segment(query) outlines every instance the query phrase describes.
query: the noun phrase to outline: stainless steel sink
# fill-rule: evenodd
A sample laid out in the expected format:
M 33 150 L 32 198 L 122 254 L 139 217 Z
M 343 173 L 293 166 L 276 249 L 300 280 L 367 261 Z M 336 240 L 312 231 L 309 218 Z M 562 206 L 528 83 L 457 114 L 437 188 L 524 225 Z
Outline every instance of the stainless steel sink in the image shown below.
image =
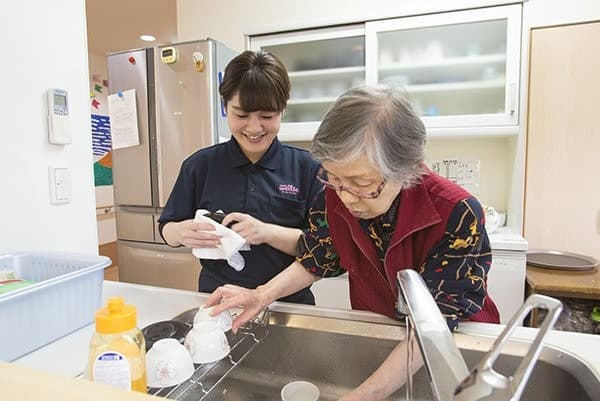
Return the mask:
M 229 357 L 210 365 L 199 365 L 196 373 L 190 381 L 175 388 L 159 390 L 156 395 L 188 401 L 209 400 L 280 400 L 280 389 L 292 380 L 307 380 L 317 385 L 321 393 L 320 401 L 335 400 L 358 385 L 376 369 L 404 336 L 406 330 L 397 322 L 375 314 L 355 311 L 350 312 L 326 311 L 300 306 L 289 306 L 280 304 L 266 314 L 262 322 L 250 326 L 236 336 L 228 337 L 233 349 Z M 600 379 L 582 362 L 573 356 L 549 347 L 545 347 L 523 394 L 522 401 L 600 401 Z M 481 359 L 492 343 L 493 338 L 456 334 L 455 340 L 468 365 L 472 366 Z M 494 366 L 501 373 L 508 375 L 513 373 L 527 350 L 527 343 L 511 342 Z M 414 400 L 433 400 L 426 371 L 423 367 L 414 377 Z M 400 389 L 388 399 L 392 400 L 405 400 L 405 389 Z M 190 322 L 195 311 L 188 311 L 175 319 Z

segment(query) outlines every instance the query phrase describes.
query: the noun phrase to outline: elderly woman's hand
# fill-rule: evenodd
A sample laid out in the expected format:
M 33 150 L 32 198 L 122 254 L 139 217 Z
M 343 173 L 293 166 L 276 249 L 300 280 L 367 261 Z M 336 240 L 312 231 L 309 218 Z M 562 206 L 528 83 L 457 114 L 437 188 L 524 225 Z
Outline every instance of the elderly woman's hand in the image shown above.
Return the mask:
M 380 399 L 373 395 L 374 394 L 366 393 L 362 392 L 361 389 L 354 389 L 354 390 L 338 399 L 338 401 L 377 401 Z
M 271 236 L 273 232 L 270 224 L 261 221 L 247 214 L 236 212 L 227 215 L 223 220 L 222 225 L 229 226 L 232 222 L 231 229 L 241 235 L 246 241 L 248 243 L 252 245 L 257 245 L 271 242 Z
M 233 321 L 232 328 L 233 333 L 237 333 L 238 329 L 258 315 L 271 303 L 262 293 L 261 295 L 260 287 L 256 289 L 249 289 L 233 285 L 227 284 L 216 289 L 210 296 L 205 304 L 207 307 L 214 306 L 210 314 L 212 316 L 216 316 L 220 313 L 228 309 L 243 307 L 242 313 Z

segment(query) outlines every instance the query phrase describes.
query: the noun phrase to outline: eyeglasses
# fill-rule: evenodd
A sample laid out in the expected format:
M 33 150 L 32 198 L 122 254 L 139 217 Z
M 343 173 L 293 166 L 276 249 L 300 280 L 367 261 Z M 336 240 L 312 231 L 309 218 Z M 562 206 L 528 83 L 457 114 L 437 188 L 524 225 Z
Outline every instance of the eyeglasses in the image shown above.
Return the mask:
M 317 178 L 322 184 L 331 189 L 335 191 L 345 191 L 359 198 L 368 199 L 374 199 L 379 197 L 386 183 L 384 178 L 374 191 L 368 191 L 357 189 L 347 186 L 343 186 L 334 184 L 328 181 L 327 173 L 322 167 L 317 173 Z

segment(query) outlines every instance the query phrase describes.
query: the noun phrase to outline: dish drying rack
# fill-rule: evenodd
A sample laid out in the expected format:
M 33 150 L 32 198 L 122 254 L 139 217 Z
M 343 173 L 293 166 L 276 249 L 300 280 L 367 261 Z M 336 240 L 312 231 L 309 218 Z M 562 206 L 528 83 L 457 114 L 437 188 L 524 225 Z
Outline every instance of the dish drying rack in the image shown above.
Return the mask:
M 148 394 L 174 400 L 193 401 L 200 401 L 207 395 L 240 363 L 249 355 L 258 344 L 268 336 L 268 309 L 260 315 L 240 329 L 235 335 L 230 331 L 225 334 L 230 345 L 230 353 L 222 359 L 213 363 L 201 364 L 194 364 L 195 370 L 192 376 L 187 380 L 175 386 L 160 388 L 148 387 Z M 192 309 L 177 316 L 172 320 L 181 321 L 191 327 L 197 309 Z

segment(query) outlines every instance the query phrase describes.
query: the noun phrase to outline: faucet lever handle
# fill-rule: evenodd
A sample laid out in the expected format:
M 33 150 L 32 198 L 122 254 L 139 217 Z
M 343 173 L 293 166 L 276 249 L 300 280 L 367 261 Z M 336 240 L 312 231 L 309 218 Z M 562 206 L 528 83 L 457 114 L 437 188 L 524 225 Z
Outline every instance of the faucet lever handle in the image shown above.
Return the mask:
M 529 297 L 512 318 L 500 335 L 493 344 L 491 349 L 475 367 L 467 378 L 460 383 L 455 392 L 455 401 L 487 399 L 486 400 L 518 401 L 542 349 L 544 337 L 554 325 L 562 310 L 562 303 L 556 299 L 538 294 L 534 294 Z M 535 308 L 542 308 L 548 311 L 547 315 L 526 354 L 517 368 L 513 377 L 506 377 L 493 370 L 493 365 L 500 354 L 509 337 L 514 330 L 530 311 Z

